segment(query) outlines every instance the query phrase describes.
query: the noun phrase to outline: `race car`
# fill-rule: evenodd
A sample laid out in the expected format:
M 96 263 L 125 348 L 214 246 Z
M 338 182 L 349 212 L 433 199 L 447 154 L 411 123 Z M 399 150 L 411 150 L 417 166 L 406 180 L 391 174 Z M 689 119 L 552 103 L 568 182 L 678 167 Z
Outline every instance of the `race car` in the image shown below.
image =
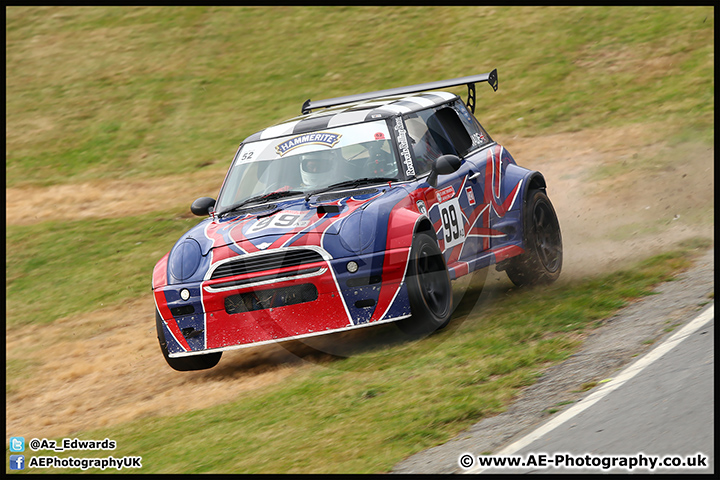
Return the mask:
M 183 235 L 154 268 L 152 281 L 158 341 L 167 363 L 179 372 L 215 367 L 225 350 L 292 340 L 393 322 L 406 332 L 428 334 L 447 325 L 453 310 L 452 280 L 496 264 L 517 286 L 556 281 L 562 268 L 562 241 L 558 219 L 546 191 L 543 174 L 518 166 L 509 151 L 492 139 L 475 117 L 475 83 L 487 82 L 495 91 L 499 87 L 496 69 L 489 73 L 318 101 L 306 100 L 300 115 L 246 137 L 236 152 L 216 200 L 205 196 L 194 201 L 190 211 L 206 218 Z M 442 89 L 465 85 L 469 88 L 467 101 Z

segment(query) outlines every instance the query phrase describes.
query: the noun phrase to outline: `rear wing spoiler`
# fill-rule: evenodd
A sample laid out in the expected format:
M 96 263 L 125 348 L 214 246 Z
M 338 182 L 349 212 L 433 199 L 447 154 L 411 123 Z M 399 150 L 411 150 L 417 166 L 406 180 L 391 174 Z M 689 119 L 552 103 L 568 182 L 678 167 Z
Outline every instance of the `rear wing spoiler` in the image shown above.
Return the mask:
M 462 85 L 467 85 L 468 89 L 468 99 L 466 103 L 470 110 L 474 113 L 475 103 L 475 83 L 482 82 L 488 82 L 495 92 L 498 86 L 497 68 L 489 73 L 463 77 L 447 80 L 432 82 L 365 93 L 316 101 L 306 100 L 302 106 L 301 111 L 303 115 L 310 113 L 313 109 L 322 108 L 358 102 L 383 97 L 402 95 Z

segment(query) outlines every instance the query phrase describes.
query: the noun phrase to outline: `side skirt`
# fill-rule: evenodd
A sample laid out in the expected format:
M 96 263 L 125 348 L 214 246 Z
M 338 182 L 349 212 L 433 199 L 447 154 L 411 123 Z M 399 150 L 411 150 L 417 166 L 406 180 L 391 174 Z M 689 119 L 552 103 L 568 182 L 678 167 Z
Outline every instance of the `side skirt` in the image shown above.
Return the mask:
M 454 280 L 475 271 L 503 261 L 507 259 L 524 253 L 524 249 L 517 245 L 508 245 L 489 250 L 476 258 L 472 259 L 467 262 L 456 262 L 448 267 L 451 280 Z

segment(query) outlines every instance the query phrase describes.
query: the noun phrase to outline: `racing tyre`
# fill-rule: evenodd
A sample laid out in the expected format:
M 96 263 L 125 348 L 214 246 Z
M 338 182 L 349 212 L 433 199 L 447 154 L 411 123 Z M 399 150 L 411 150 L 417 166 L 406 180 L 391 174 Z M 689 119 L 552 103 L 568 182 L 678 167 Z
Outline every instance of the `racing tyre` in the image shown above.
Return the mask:
M 511 259 L 506 269 L 506 273 L 512 282 L 518 286 L 524 286 L 540 284 L 548 284 L 555 281 L 559 277 L 562 266 L 562 238 L 558 220 L 554 209 L 544 190 L 529 190 L 523 218 L 525 253 Z
M 156 310 L 156 326 L 157 334 L 161 350 L 166 361 L 171 368 L 178 371 L 189 371 L 209 369 L 218 364 L 223 352 L 219 352 L 178 358 L 170 358 L 162 324 L 162 319 Z
M 426 233 L 419 233 L 414 236 L 406 277 L 412 316 L 398 322 L 398 327 L 404 332 L 410 334 L 428 334 L 446 326 L 449 322 L 452 311 L 453 295 L 450 279 L 443 256 L 435 239 Z

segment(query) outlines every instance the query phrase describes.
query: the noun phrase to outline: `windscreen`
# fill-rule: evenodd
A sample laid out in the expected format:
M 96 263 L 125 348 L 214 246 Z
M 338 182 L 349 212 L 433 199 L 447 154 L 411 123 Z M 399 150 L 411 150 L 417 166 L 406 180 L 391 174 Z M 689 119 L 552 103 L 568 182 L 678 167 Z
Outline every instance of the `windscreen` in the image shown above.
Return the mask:
M 305 193 L 344 181 L 365 178 L 397 178 L 401 175 L 386 120 L 376 121 L 258 141 L 243 144 L 237 153 L 222 189 L 215 210 L 221 211 L 255 196 L 285 191 L 295 191 Z

